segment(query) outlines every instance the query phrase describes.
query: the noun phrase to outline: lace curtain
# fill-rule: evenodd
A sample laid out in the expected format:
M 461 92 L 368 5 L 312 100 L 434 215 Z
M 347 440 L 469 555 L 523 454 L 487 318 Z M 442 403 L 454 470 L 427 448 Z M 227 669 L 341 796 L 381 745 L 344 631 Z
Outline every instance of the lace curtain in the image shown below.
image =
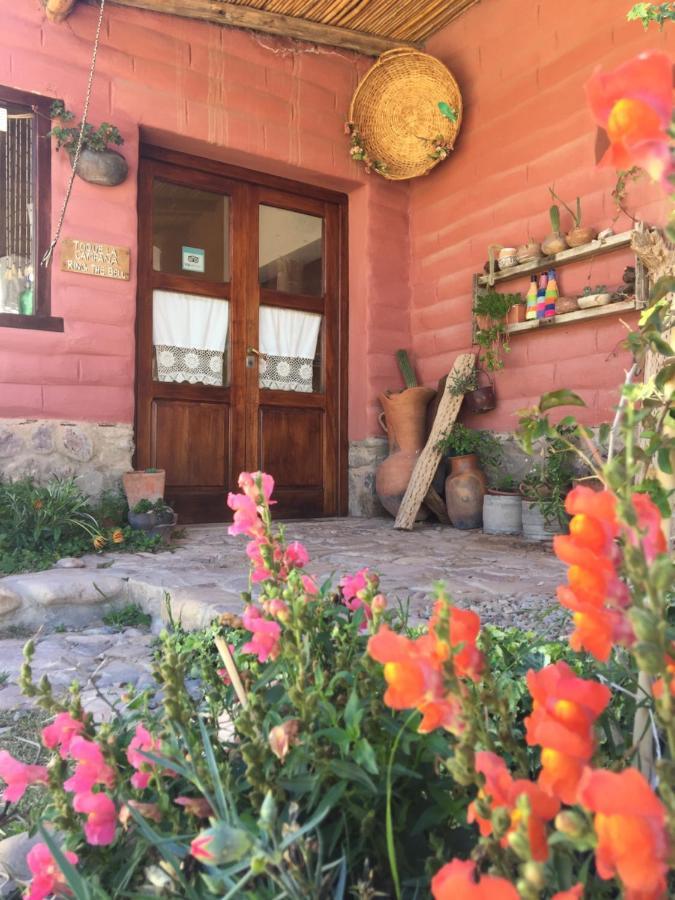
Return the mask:
M 260 310 L 260 350 L 262 355 L 259 365 L 259 385 L 263 388 L 302 392 L 313 392 L 313 367 L 322 315 L 264 306 Z
M 215 386 L 223 386 L 223 357 L 226 346 L 230 304 L 226 301 L 158 290 L 153 293 L 153 344 L 155 348 L 158 381 L 200 383 Z

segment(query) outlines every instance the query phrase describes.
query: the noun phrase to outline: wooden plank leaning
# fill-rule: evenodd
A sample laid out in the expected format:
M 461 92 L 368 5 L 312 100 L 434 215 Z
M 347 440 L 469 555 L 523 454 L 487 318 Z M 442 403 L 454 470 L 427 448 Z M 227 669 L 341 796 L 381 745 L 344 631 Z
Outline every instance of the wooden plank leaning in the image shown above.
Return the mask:
M 397 529 L 412 530 L 417 513 L 428 492 L 442 455 L 435 446 L 439 439 L 455 423 L 464 395 L 454 396 L 446 390 L 441 398 L 428 440 L 417 461 L 393 526 Z M 448 383 L 452 384 L 455 379 L 459 379 L 469 375 L 475 367 L 475 356 L 471 353 L 458 355 L 448 376 Z

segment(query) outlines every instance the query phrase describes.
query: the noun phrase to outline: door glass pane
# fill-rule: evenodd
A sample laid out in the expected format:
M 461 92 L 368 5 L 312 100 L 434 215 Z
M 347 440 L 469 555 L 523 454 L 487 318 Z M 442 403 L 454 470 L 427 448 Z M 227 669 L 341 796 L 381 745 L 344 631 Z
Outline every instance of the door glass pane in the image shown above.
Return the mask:
M 302 392 L 315 392 L 321 390 L 321 363 L 320 356 L 322 315 L 261 305 L 259 317 L 259 339 L 260 343 L 259 382 L 261 388 Z
M 323 292 L 323 218 L 265 205 L 261 205 L 259 223 L 259 281 L 262 287 L 287 293 L 321 296 Z
M 161 290 L 154 290 L 153 296 L 153 378 L 157 381 L 223 386 L 229 384 L 228 367 L 228 343 L 229 301 Z
M 29 109 L 1 102 L 0 107 L 0 219 L 2 223 L 0 230 L 0 312 L 30 315 L 35 312 L 34 286 L 35 282 L 34 238 L 33 173 L 32 167 L 34 140 L 34 115 Z
M 156 180 L 153 184 L 153 267 L 155 271 L 171 274 L 177 274 L 214 281 L 230 281 L 230 200 L 226 195 Z

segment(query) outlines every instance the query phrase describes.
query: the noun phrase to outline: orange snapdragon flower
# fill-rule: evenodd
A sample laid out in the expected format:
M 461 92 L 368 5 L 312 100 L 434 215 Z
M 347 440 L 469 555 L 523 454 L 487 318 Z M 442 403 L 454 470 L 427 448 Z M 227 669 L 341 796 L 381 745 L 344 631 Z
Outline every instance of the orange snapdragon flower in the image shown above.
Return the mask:
M 458 734 L 464 727 L 460 717 L 461 707 L 459 700 L 445 691 L 444 687 L 442 667 L 444 656 L 437 640 L 429 633 L 415 640 L 395 633 L 385 624 L 368 640 L 368 652 L 372 658 L 384 665 L 384 676 L 388 686 L 383 699 L 386 705 L 397 710 L 418 708 L 423 717 L 418 729 L 419 733 L 426 733 L 441 727 Z
M 618 549 L 615 544 L 620 528 L 616 513 L 616 496 L 607 490 L 596 492 L 585 486 L 577 486 L 566 496 L 566 511 L 572 515 L 568 535 L 554 537 L 554 551 L 560 560 L 568 564 L 568 585 L 558 587 L 559 603 L 572 611 L 575 629 L 569 641 L 574 650 L 586 650 L 602 661 L 606 661 L 615 642 L 629 638 L 631 634 L 624 611 L 629 601 L 628 590 L 617 573 Z
M 476 753 L 476 770 L 484 776 L 485 782 L 478 795 L 479 799 L 489 803 L 491 810 L 504 809 L 510 814 L 511 825 L 501 842 L 502 846 L 507 846 L 509 834 L 518 828 L 523 817 L 517 806 L 518 798 L 524 794 L 528 797 L 530 810 L 527 820 L 527 835 L 533 859 L 544 863 L 548 857 L 548 846 L 546 822 L 554 818 L 560 808 L 560 802 L 526 779 L 513 779 L 503 759 L 488 750 Z M 477 804 L 473 802 L 469 805 L 467 818 L 469 822 L 477 821 L 481 835 L 486 836 L 492 834 L 493 828 L 491 819 L 480 816 L 477 810 Z
M 480 618 L 475 612 L 450 605 L 446 599 L 439 599 L 435 604 L 428 631 L 438 639 L 438 653 L 452 658 L 454 673 L 461 678 L 465 677 L 475 681 L 480 677 L 484 664 L 484 656 L 477 648 L 476 643 L 480 630 Z
M 514 886 L 504 878 L 485 875 L 478 880 L 474 862 L 455 859 L 441 868 L 434 876 L 431 883 L 431 889 L 434 900 L 518 900 L 519 895 Z
M 532 715 L 525 719 L 527 744 L 542 746 L 541 757 L 542 768 L 538 781 L 543 790 L 569 804 L 575 803 L 577 788 L 585 767 L 590 760 L 595 749 L 594 722 L 608 705 L 612 694 L 606 686 L 576 677 L 566 662 L 560 661 L 537 672 L 530 670 L 527 675 L 527 684 L 534 701 Z
M 668 54 L 652 51 L 641 54 L 610 72 L 596 71 L 586 85 L 587 98 L 597 124 L 606 131 L 610 145 L 598 163 L 620 169 L 628 169 L 636 165 L 646 170 L 653 180 L 661 181 L 668 190 L 667 177 L 673 171 L 668 133 L 672 109 L 672 64 Z
M 664 806 L 652 790 L 643 775 L 632 767 L 619 773 L 586 769 L 578 789 L 578 801 L 595 815 L 594 826 L 598 840 L 596 851 L 596 867 L 601 878 L 610 879 L 618 876 L 624 887 L 624 900 L 659 900 L 666 897 L 667 855 L 668 851 L 665 822 L 666 818 Z
M 666 663 L 668 688 L 671 695 L 675 697 L 675 644 L 671 646 L 672 653 L 666 655 Z M 664 688 L 664 678 L 662 677 L 654 681 L 652 688 L 653 696 L 658 700 L 663 696 Z

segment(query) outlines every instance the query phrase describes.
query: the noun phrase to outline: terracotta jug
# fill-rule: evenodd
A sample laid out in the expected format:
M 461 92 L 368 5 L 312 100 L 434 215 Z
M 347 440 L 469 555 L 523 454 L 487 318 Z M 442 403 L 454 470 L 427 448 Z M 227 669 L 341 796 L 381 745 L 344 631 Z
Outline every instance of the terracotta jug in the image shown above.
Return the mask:
M 449 517 L 453 526 L 460 529 L 475 529 L 482 527 L 483 501 L 487 488 L 487 480 L 478 463 L 478 457 L 474 454 L 450 457 L 451 470 L 445 482 L 446 503 Z
M 384 411 L 379 417 L 380 423 L 387 434 L 389 443 L 389 455 L 377 469 L 375 483 L 377 496 L 384 507 L 392 516 L 396 516 L 418 457 L 425 444 L 425 423 L 427 406 L 436 393 L 433 389 L 422 387 L 414 387 L 397 394 L 381 394 L 379 399 Z M 429 512 L 421 505 L 417 520 L 427 518 Z

